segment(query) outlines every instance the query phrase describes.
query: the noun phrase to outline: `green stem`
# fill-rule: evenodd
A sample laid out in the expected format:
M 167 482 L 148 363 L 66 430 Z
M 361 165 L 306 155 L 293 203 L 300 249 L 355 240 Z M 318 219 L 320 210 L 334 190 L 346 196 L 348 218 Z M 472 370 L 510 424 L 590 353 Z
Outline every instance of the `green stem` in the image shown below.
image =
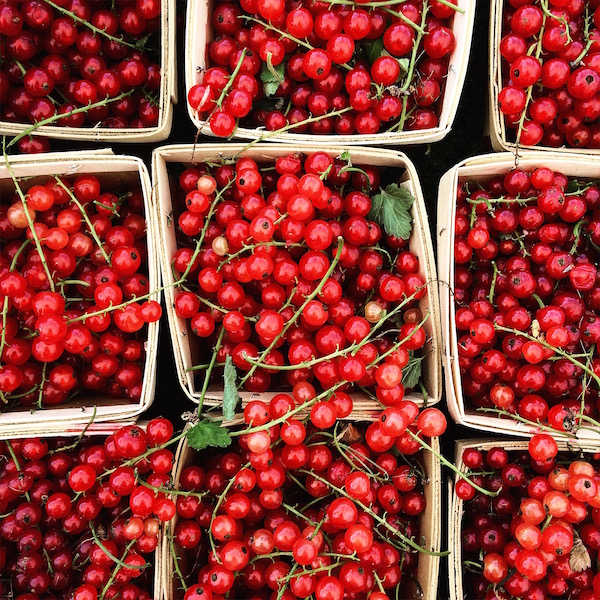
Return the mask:
M 319 294 L 334 271 L 340 259 L 342 250 L 344 245 L 344 239 L 339 237 L 337 247 L 337 252 L 330 265 L 327 271 L 313 292 L 307 296 L 304 302 L 285 325 L 282 330 L 262 353 L 257 362 L 264 362 L 265 358 L 269 353 L 284 336 L 289 329 L 297 320 L 303 312 L 308 303 L 314 299 Z M 258 365 L 253 365 L 241 380 L 238 389 L 239 389 L 255 371 Z
M 90 521 L 90 528 L 92 531 L 97 544 L 113 561 L 117 563 L 114 568 L 109 579 L 103 589 L 99 598 L 103 600 L 108 590 L 111 586 L 119 570 L 119 566 L 129 569 L 132 568 L 136 569 L 145 568 L 151 566 L 148 562 L 142 567 L 128 565 L 123 562 L 132 546 L 135 544 L 136 540 L 131 540 L 127 545 L 124 551 L 121 559 L 114 557 L 105 547 L 96 536 L 92 523 Z
M 85 435 L 87 431 L 94 421 L 96 417 L 97 409 L 96 405 L 93 408 L 93 413 L 90 419 L 78 437 L 73 443 L 63 447 L 48 452 L 49 456 L 57 452 L 64 452 L 75 449 L 79 444 Z
M 43 397 L 44 385 L 46 381 L 46 372 L 48 363 L 44 362 L 43 364 L 41 377 L 42 377 L 39 387 L 39 390 L 37 404 L 38 409 L 42 409 L 42 401 Z
M 493 272 L 492 281 L 488 297 L 489 301 L 493 306 L 494 302 L 494 297 L 496 284 L 499 271 L 495 261 L 492 260 L 491 263 L 493 268 Z
M 65 185 L 61 178 L 55 175 L 55 179 L 59 186 L 63 188 L 69 196 L 72 202 L 76 205 L 88 227 L 90 233 L 101 252 L 106 262 L 111 267 L 112 265 L 110 258 L 106 252 L 102 243 L 93 225 L 90 220 L 84 207 L 75 196 L 69 187 Z
M 43 250 L 32 219 L 29 213 L 26 197 L 21 188 L 15 175 L 7 155 L 5 151 L 4 153 L 5 162 L 14 184 L 18 195 L 23 205 L 25 214 L 28 222 L 28 226 L 36 246 L 37 251 L 46 274 L 51 291 L 55 291 L 54 283 L 51 275 L 48 266 Z
M 104 30 L 98 28 L 92 24 L 89 20 L 83 19 L 74 13 L 68 10 L 62 6 L 57 4 L 51 0 L 43 0 L 49 5 L 59 12 L 67 16 L 98 34 L 110 40 L 126 46 L 133 49 L 137 49 L 137 46 L 125 41 L 121 38 L 118 38 L 108 33 Z
M 238 61 L 235 68 L 229 78 L 218 99 L 216 104 L 220 108 L 229 91 L 233 85 L 233 83 L 238 74 L 240 70 L 246 55 L 246 48 L 243 48 Z
M 74 109 L 63 114 L 56 114 L 51 117 L 44 119 L 25 129 L 11 140 L 6 147 L 7 149 L 16 144 L 21 139 L 30 135 L 39 128 L 53 123 L 61 119 L 66 118 L 81 113 L 86 113 L 91 109 L 107 105 L 107 104 L 118 101 L 133 94 L 134 90 L 130 90 L 112 98 L 106 98 L 103 100 L 80 107 Z
M 169 534 L 170 551 L 173 559 L 174 569 L 178 576 L 185 592 L 186 591 L 189 590 L 179 566 L 179 560 L 180 560 L 175 551 L 173 536 Z
M 313 405 L 321 399 L 334 393 L 339 388 L 347 384 L 347 381 L 339 381 L 330 388 L 322 392 L 310 400 L 300 405 L 289 411 L 284 415 L 263 425 L 248 428 L 243 430 L 230 432 L 231 437 L 236 437 L 259 431 L 263 431 L 286 421 L 291 417 L 305 410 L 309 407 Z
M 267 31 L 273 31 L 283 38 L 288 39 L 294 42 L 300 46 L 308 50 L 315 49 L 312 45 L 307 42 L 295 37 L 288 32 L 286 32 L 276 27 L 269 23 L 257 18 L 247 15 L 243 15 L 239 17 L 245 21 L 254 22 L 263 26 Z
M 526 118 L 528 109 L 532 99 L 535 83 L 528 88 L 525 105 L 518 124 L 515 146 L 517 155 L 519 150 L 521 137 L 522 135 L 524 123 Z M 542 42 L 546 24 L 546 22 L 549 12 L 547 4 L 547 0 L 541 0 L 540 4 L 543 11 L 543 19 L 540 31 L 539 31 L 535 49 L 535 56 L 539 61 L 543 46 Z M 567 27 L 567 33 L 568 31 L 568 25 Z
M 336 486 L 327 479 L 322 477 L 319 474 L 302 469 L 298 471 L 303 474 L 312 476 L 315 479 L 325 484 L 330 488 L 339 494 L 353 501 L 359 507 L 373 518 L 379 524 L 399 538 L 407 545 L 419 552 L 434 556 L 446 556 L 449 552 L 436 552 L 430 551 L 420 546 L 410 538 L 388 523 L 386 519 L 374 512 L 371 508 L 360 501 L 352 497 L 343 489 Z
M 556 429 L 545 425 L 538 421 L 532 421 L 521 416 L 517 413 L 511 413 L 503 409 L 479 407 L 476 411 L 486 413 L 493 413 L 513 419 L 530 426 L 554 434 L 572 438 L 576 436 L 572 433 Z
M 128 549 L 129 551 L 130 545 L 124 554 L 123 558 L 120 559 L 112 554 L 106 547 L 98 535 L 95 529 L 93 522 L 89 523 L 90 530 L 95 542 L 100 548 L 116 565 L 126 569 L 130 569 L 143 570 L 151 565 L 150 563 L 146 563 L 143 565 L 129 565 L 123 561 L 127 554 Z M 132 545 L 136 541 L 132 540 Z
M 314 116 L 295 123 L 290 123 L 282 128 L 264 132 L 263 134 L 250 142 L 234 155 L 233 158 L 235 160 L 249 149 L 265 140 L 277 135 L 279 135 L 311 123 L 341 115 L 350 111 L 354 110 L 350 105 L 348 107 L 330 112 L 320 116 Z
M 409 68 L 406 74 L 404 84 L 401 86 L 400 91 L 406 93 L 412 82 L 414 71 L 416 64 L 420 44 L 425 32 L 426 20 L 429 7 L 428 0 L 424 0 L 422 8 L 421 25 L 420 24 L 421 30 L 417 32 L 413 45 L 412 51 L 409 64 Z M 381 5 L 389 5 L 385 2 L 382 2 Z M 392 5 L 393 2 L 388 3 Z
M 6 340 L 6 325 L 9 307 L 10 304 L 8 296 L 5 296 L 3 300 L 2 313 L 2 331 L 0 335 L 0 357 L 2 356 Z M 9 271 L 14 271 L 19 257 L 26 247 L 31 241 L 30 239 L 26 239 L 15 253 L 11 262 L 9 269 Z
M 492 492 L 482 487 L 470 480 L 468 476 L 457 468 L 454 464 L 450 462 L 442 455 L 434 450 L 433 447 L 426 442 L 416 434 L 409 429 L 406 429 L 406 433 L 415 441 L 425 449 L 435 456 L 443 464 L 449 468 L 459 477 L 467 482 L 478 491 L 483 494 L 494 498 L 500 492 Z
M 386 7 L 405 3 L 407 0 L 372 1 L 364 3 L 358 3 L 352 0 L 325 0 L 328 5 L 340 5 L 355 6 L 375 8 L 384 8 Z M 459 13 L 464 14 L 465 11 L 447 0 L 438 0 L 439 3 L 450 8 Z
M 586 365 L 572 358 L 571 354 L 553 346 L 547 343 L 545 340 L 536 338 L 533 336 L 515 329 L 502 326 L 495 324 L 494 326 L 496 330 L 505 332 L 524 337 L 531 341 L 537 342 L 546 348 L 552 350 L 568 360 L 573 364 L 581 368 L 585 372 L 592 377 L 598 386 L 600 387 L 600 377 L 591 369 Z
M 222 327 L 219 334 L 217 341 L 213 349 L 213 353 L 207 371 L 206 371 L 203 385 L 200 396 L 198 408 L 197 410 L 198 414 L 201 414 L 205 395 L 209 385 L 210 377 L 216 361 L 218 351 L 221 346 L 222 341 L 225 333 L 225 329 L 226 328 Z
M 295 508 L 292 506 L 286 503 L 282 503 L 282 507 L 293 514 L 311 525 L 316 527 L 317 524 L 313 521 L 304 515 Z

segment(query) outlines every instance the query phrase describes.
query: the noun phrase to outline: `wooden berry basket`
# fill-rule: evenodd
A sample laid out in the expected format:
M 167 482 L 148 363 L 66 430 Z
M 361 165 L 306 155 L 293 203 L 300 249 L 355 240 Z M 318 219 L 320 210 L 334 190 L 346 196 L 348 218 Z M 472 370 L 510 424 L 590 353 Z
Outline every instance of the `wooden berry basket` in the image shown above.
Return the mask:
M 174 106 L 177 102 L 176 41 L 176 2 L 172 0 L 163 0 L 161 5 L 160 28 L 160 63 L 161 79 L 159 93 L 159 118 L 157 127 L 112 129 L 107 127 L 68 127 L 56 125 L 45 125 L 36 129 L 33 135 L 40 135 L 55 139 L 74 140 L 89 142 L 146 143 L 161 141 L 167 139 L 171 130 Z M 16 136 L 31 127 L 31 123 L 16 123 L 5 121 L 0 121 L 0 135 Z
M 509 151 L 516 153 L 517 149 L 516 143 L 508 140 L 508 129 L 505 124 L 504 116 L 500 111 L 498 105 L 498 96 L 503 86 L 503 59 L 500 53 L 499 48 L 503 33 L 503 10 L 508 4 L 508 0 L 490 0 L 489 75 L 488 119 L 490 140 L 494 150 L 498 152 Z M 567 153 L 587 156 L 591 155 L 600 156 L 600 149 L 578 148 L 567 146 L 556 148 L 541 145 L 531 146 L 520 145 L 518 149 L 548 151 L 556 153 Z
M 431 452 L 423 451 L 422 455 L 422 463 L 429 482 L 424 487 L 424 493 L 426 501 L 426 508 L 421 518 L 420 533 L 422 540 L 421 545 L 435 552 L 439 552 L 441 545 L 441 511 L 442 499 L 441 466 L 440 461 Z M 160 561 L 163 567 L 163 572 L 161 576 L 163 583 L 162 600 L 172 600 L 177 597 L 179 586 L 179 580 L 174 568 L 174 563 L 170 547 L 170 540 L 180 517 L 176 515 L 166 526 L 163 535 L 163 555 Z M 415 589 L 415 597 L 419 597 L 423 600 L 437 600 L 437 594 L 440 560 L 439 556 L 422 554 L 419 556 L 417 578 L 422 590 L 420 597 Z M 181 473 L 187 467 L 196 464 L 196 452 L 187 443 L 187 439 L 183 438 L 179 444 L 176 454 L 172 475 L 173 484 L 177 490 Z M 429 442 L 435 452 L 440 453 L 439 438 L 432 438 Z M 181 569 L 185 577 L 185 563 Z M 364 421 L 373 421 L 367 417 Z
M 90 429 L 101 432 L 115 427 L 110 421 L 134 420 L 151 405 L 154 399 L 159 323 L 148 323 L 148 337 L 144 345 L 146 354 L 143 369 L 143 385 L 140 401 L 132 404 L 128 399 L 114 399 L 100 396 L 94 397 L 82 395 L 65 405 L 35 410 L 23 409 L 0 413 L 0 435 L 5 437 L 18 434 L 31 435 L 43 428 L 44 433 L 73 434 L 80 431 L 93 419 L 94 423 Z M 25 155 L 10 158 L 10 164 L 16 177 L 30 177 L 28 183 L 54 175 L 94 174 L 102 183 L 118 185 L 129 182 L 139 185 L 144 198 L 145 216 L 148 226 L 146 241 L 148 249 L 148 278 L 150 290 L 157 290 L 160 285 L 160 274 L 156 246 L 156 233 L 154 213 L 151 207 L 151 191 L 149 174 L 142 160 L 132 156 L 115 156 L 106 150 L 95 152 L 73 152 L 40 154 L 33 157 Z M 6 194 L 6 190 L 14 187 L 10 173 L 4 161 L 0 161 L 0 196 Z M 160 291 L 154 298 L 160 302 Z
M 453 484 L 449 481 L 448 510 L 448 568 L 450 600 L 463 600 L 464 594 L 462 572 L 462 553 L 461 536 L 464 501 L 454 493 Z M 454 463 L 460 471 L 466 471 L 462 456 L 465 449 L 474 448 L 481 451 L 487 451 L 492 448 L 501 446 L 505 451 L 527 451 L 528 442 L 521 440 L 477 438 L 476 439 L 458 440 L 455 445 L 455 458 Z M 559 451 L 581 451 L 588 454 L 598 452 L 597 444 L 579 442 L 575 444 L 571 442 L 558 441 Z M 454 484 L 458 480 L 458 476 L 454 475 Z
M 177 316 L 173 307 L 176 290 L 172 285 L 175 279 L 171 265 L 172 257 L 177 247 L 176 236 L 177 219 L 173 217 L 172 191 L 177 184 L 169 175 L 169 163 L 177 163 L 189 166 L 204 161 L 217 161 L 227 156 L 232 157 L 238 153 L 253 158 L 258 162 L 273 161 L 292 152 L 290 146 L 259 144 L 247 150 L 242 144 L 229 144 L 225 147 L 212 144 L 199 145 L 178 145 L 161 147 L 153 152 L 153 185 L 160 237 L 161 262 L 165 291 L 166 303 L 178 377 L 186 395 L 197 404 L 200 399 L 200 389 L 196 384 L 193 374 L 189 369 L 199 362 L 198 358 L 203 342 L 192 334 L 188 321 Z M 423 315 L 428 309 L 430 316 L 423 326 L 430 342 L 425 347 L 426 355 L 423 365 L 423 380 L 429 399 L 428 404 L 436 404 L 441 398 L 441 383 L 439 307 L 435 286 L 436 274 L 434 257 L 425 205 L 416 170 L 406 155 L 395 151 L 358 148 L 350 150 L 352 162 L 356 164 L 379 165 L 399 169 L 400 182 L 410 190 L 415 198 L 412 210 L 414 229 L 408 246 L 419 258 L 426 281 L 430 282 L 427 293 L 418 303 Z M 380 408 L 379 404 L 371 400 L 364 394 L 353 394 L 355 410 L 372 411 Z M 222 398 L 222 389 L 210 389 L 205 397 L 205 406 L 219 405 Z M 338 156 L 345 150 L 342 146 L 321 148 L 331 156 Z M 423 402 L 422 394 L 408 394 L 407 398 L 422 406 Z M 255 394 L 248 392 L 240 392 L 243 404 L 254 398 Z M 296 145 L 293 151 L 308 153 L 315 149 Z M 266 392 L 259 395 L 264 400 L 271 398 L 276 392 Z
M 456 209 L 456 199 L 459 183 L 465 180 L 486 182 L 497 175 L 503 174 L 515 166 L 515 157 L 511 152 L 478 156 L 461 162 L 447 172 L 439 183 L 437 237 L 440 305 L 442 317 L 443 360 L 446 385 L 445 389 L 449 412 L 455 421 L 459 424 L 488 432 L 526 436 L 536 434 L 536 428 L 509 418 L 501 418 L 478 412 L 473 408 L 466 406 L 462 391 L 461 375 L 458 360 L 457 336 L 453 290 L 454 272 L 454 225 Z M 600 177 L 600 166 L 597 159 L 559 153 L 539 152 L 524 152 L 519 159 L 518 166 L 529 171 L 541 166 L 559 171 L 568 176 L 595 178 Z M 581 440 L 600 440 L 600 433 L 581 428 L 577 436 Z M 566 438 L 557 432 L 557 440 Z
M 456 47 L 451 55 L 438 126 L 431 129 L 419 131 L 385 132 L 367 135 L 357 134 L 344 136 L 334 135 L 315 135 L 303 133 L 283 133 L 269 136 L 265 141 L 293 143 L 309 143 L 314 146 L 326 146 L 342 142 L 345 146 L 352 145 L 402 145 L 430 143 L 440 141 L 450 132 L 457 110 L 466 74 L 471 46 L 476 0 L 458 0 L 457 5 L 464 13 L 457 12 L 454 16 L 453 29 L 457 42 Z M 202 121 L 187 102 L 187 94 L 192 87 L 200 82 L 201 75 L 206 66 L 207 47 L 212 38 L 210 20 L 215 0 L 189 0 L 187 9 L 185 43 L 186 53 L 185 76 L 186 102 L 189 115 L 194 124 L 203 135 L 214 136 L 209 125 Z M 240 127 L 235 130 L 234 137 L 240 139 L 259 139 L 265 130 Z
M 107 437 L 123 426 L 129 424 L 124 422 L 117 423 L 93 424 L 84 431 L 73 429 L 61 429 L 60 425 L 50 424 L 50 426 L 45 425 L 38 425 L 37 429 L 17 429 L 13 432 L 7 433 L 4 430 L 0 431 L 0 440 L 5 440 L 29 438 L 38 436 L 46 438 L 55 437 L 76 437 L 80 435 L 93 436 L 100 436 Z M 153 595 L 155 599 L 159 599 L 164 585 L 162 578 L 164 571 L 162 546 L 164 537 L 165 525 L 161 521 L 158 537 L 158 544 L 154 554 L 154 564 Z M 141 421 L 137 423 L 141 428 L 146 429 L 147 421 Z M 0 599 L 9 598 L 13 598 L 11 597 L 0 595 Z

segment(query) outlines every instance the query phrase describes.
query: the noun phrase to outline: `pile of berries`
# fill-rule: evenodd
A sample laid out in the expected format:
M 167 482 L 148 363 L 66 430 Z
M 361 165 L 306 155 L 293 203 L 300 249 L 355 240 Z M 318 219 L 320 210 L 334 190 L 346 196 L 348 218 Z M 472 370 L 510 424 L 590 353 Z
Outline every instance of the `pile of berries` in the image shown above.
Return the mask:
M 516 142 L 528 146 L 542 145 L 552 147 L 566 146 L 600 149 L 600 3 L 596 0 L 507 0 L 503 9 L 503 34 L 499 49 L 502 59 L 503 86 L 497 99 L 507 127 L 516 131 Z
M 600 547 L 600 454 L 575 455 L 571 452 L 559 452 L 556 442 L 547 434 L 536 434 L 523 451 L 506 451 L 498 446 L 482 452 L 475 448 L 465 448 L 462 459 L 473 481 L 496 495 L 491 498 L 474 490 L 467 481 L 458 481 L 454 491 L 463 502 L 464 513 L 461 540 L 465 578 L 465 597 L 489 600 L 508 600 L 515 597 L 524 600 L 548 600 L 552 598 L 576 598 L 580 600 L 597 600 L 600 596 L 600 575 L 597 558 Z
M 188 93 L 189 104 L 209 125 L 214 135 L 226 137 L 233 135 L 238 124 L 252 128 L 263 127 L 269 131 L 286 129 L 313 134 L 374 134 L 381 131 L 424 130 L 437 127 L 445 78 L 448 72 L 450 55 L 456 44 L 452 28 L 456 1 L 412 0 L 385 7 L 375 2 L 353 2 L 301 1 L 286 5 L 285 0 L 243 0 L 239 3 L 216 1 L 211 16 L 213 38 L 207 46 L 207 68 Z
M 30 0 L 15 2 L 3 0 L 0 4 L 0 34 L 3 39 L 3 58 L 0 67 L 0 121 L 37 124 L 58 115 L 66 115 L 51 124 L 69 127 L 144 128 L 157 126 L 159 115 L 158 94 L 161 76 L 156 51 L 150 50 L 149 37 L 160 28 L 161 0 L 139 0 L 112 2 L 108 0 Z
M 181 471 L 173 534 L 176 545 L 183 552 L 182 569 L 173 581 L 173 597 L 188 600 L 204 600 L 228 597 L 334 600 L 368 597 L 377 600 L 410 596 L 420 551 L 432 551 L 421 547 L 420 520 L 427 506 L 423 486 L 429 481 L 421 463 L 419 436 L 440 435 L 447 426 L 442 413 L 433 407 L 422 412 L 409 400 L 385 411 L 378 422 L 321 429 L 292 416 L 290 402 L 276 396 L 269 404 L 253 400 L 245 409 L 246 429 L 230 434 L 237 440 L 226 453 L 184 456 L 186 467 Z M 409 426 L 413 437 L 406 433 Z
M 145 430 L 137 426 L 125 426 L 101 441 L 94 437 L 86 437 L 73 443 L 66 440 L 35 438 L 0 442 L 0 514 L 0 596 L 26 600 L 60 598 L 72 600 L 150 600 L 155 597 L 153 587 L 154 553 L 158 545 L 161 523 L 170 520 L 175 513 L 175 502 L 165 495 L 173 462 L 173 453 L 165 447 L 172 443 L 173 427 L 167 419 L 158 418 L 149 422 Z
M 150 293 L 147 271 L 146 225 L 143 198 L 139 183 L 115 186 L 103 183 L 92 174 L 73 177 L 47 177 L 14 183 L 13 192 L 3 193 L 0 209 L 0 305 L 2 312 L 0 324 L 0 395 L 4 405 L 28 407 L 59 405 L 80 394 L 105 396 L 138 402 L 141 397 L 147 323 L 160 319 L 161 307 L 156 301 L 144 301 Z
M 261 165 L 246 156 L 223 166 L 198 165 L 184 170 L 179 176 L 180 194 L 172 199 L 180 236 L 172 265 L 181 286 L 174 299 L 175 314 L 189 322 L 193 335 L 209 339 L 216 353 L 216 368 L 225 365 L 227 358 L 242 375 L 238 388 L 258 392 L 292 386 L 296 402 L 317 401 L 329 391 L 343 391 L 357 385 L 373 394 L 385 407 L 400 403 L 405 393 L 402 370 L 423 358 L 413 354 L 421 351 L 428 340 L 424 326 L 429 316 L 417 303 L 427 292 L 418 257 L 407 248 L 408 241 L 384 233 L 390 222 L 371 211 L 374 204 L 402 202 L 386 194 L 369 197 L 380 185 L 383 170 L 374 166 L 351 166 L 346 159 L 332 157 L 322 151 L 307 156 L 287 155 Z M 411 217 L 407 209 L 404 234 L 409 238 Z M 397 192 L 408 192 L 391 183 L 390 194 Z M 331 410 L 328 418 L 335 420 L 336 412 Z
M 486 182 L 462 182 L 458 193 L 455 226 L 454 258 L 455 266 L 454 294 L 459 359 L 463 393 L 469 408 L 512 414 L 517 419 L 534 425 L 545 423 L 558 430 L 574 432 L 582 425 L 598 427 L 600 407 L 600 280 L 598 273 L 600 258 L 600 189 L 596 183 L 576 180 L 542 166 L 530 172 L 517 168 Z

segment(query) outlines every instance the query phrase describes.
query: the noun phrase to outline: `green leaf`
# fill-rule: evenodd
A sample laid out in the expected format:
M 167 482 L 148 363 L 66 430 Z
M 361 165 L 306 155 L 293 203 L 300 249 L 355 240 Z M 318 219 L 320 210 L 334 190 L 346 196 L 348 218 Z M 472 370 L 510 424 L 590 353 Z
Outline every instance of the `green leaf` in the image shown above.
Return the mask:
M 372 197 L 372 207 L 369 217 L 383 227 L 386 233 L 406 240 L 410 238 L 412 227 L 412 216 L 410 210 L 414 202 L 414 198 L 410 192 L 404 188 L 394 183 L 389 185 L 379 193 Z
M 410 60 L 407 58 L 402 58 L 397 61 L 400 67 L 401 71 L 401 73 L 406 73 L 409 69 L 410 64 Z
M 402 371 L 402 384 L 405 389 L 413 389 L 418 385 L 422 372 L 422 362 L 425 357 L 411 357 L 407 365 Z
M 362 43 L 363 48 L 364 47 L 369 64 L 373 64 L 377 58 L 381 57 L 382 55 L 387 54 L 384 49 L 383 38 L 384 37 L 380 37 L 373 40 L 370 40 Z
M 220 426 L 218 422 L 205 419 L 195 424 L 192 428 L 187 431 L 186 435 L 188 443 L 191 447 L 197 450 L 201 450 L 210 447 L 226 448 L 230 445 L 231 439 L 228 430 Z
M 346 150 L 339 156 L 340 160 L 341 160 L 350 164 L 351 164 L 351 157 L 350 152 Z
M 235 416 L 235 409 L 238 402 L 239 398 L 236 382 L 236 371 L 231 355 L 227 355 L 224 368 L 224 390 L 222 412 L 223 410 L 223 417 L 228 420 L 232 420 Z
M 262 67 L 260 78 L 263 83 L 264 92 L 266 97 L 274 95 L 281 84 L 284 80 L 285 70 L 285 63 L 281 62 L 278 66 L 269 65 L 265 62 Z

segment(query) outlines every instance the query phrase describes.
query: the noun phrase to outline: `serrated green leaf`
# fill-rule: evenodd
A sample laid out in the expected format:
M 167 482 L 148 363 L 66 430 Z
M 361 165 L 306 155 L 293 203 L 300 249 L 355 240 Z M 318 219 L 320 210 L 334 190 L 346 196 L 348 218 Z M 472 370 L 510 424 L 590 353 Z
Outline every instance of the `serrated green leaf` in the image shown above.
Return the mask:
M 227 355 L 224 368 L 224 390 L 222 412 L 223 410 L 223 417 L 228 420 L 232 420 L 235 416 L 235 410 L 239 400 L 239 397 L 236 382 L 236 371 L 231 355 Z
M 369 40 L 362 43 L 363 47 L 364 47 L 369 64 L 373 64 L 377 58 L 381 57 L 382 55 L 387 54 L 384 49 L 383 37 L 380 37 L 373 40 Z
M 276 66 L 266 64 L 268 63 L 263 63 L 260 78 L 263 83 L 263 87 L 265 96 L 269 97 L 275 94 L 281 84 L 284 80 L 285 72 L 285 64 L 283 62 Z
M 231 438 L 227 429 L 221 427 L 218 422 L 205 419 L 200 421 L 187 431 L 186 435 L 189 446 L 197 450 L 201 450 L 210 447 L 214 447 L 225 448 L 229 446 L 231 442 Z
M 410 60 L 407 58 L 402 58 L 397 61 L 399 65 L 401 70 L 401 74 L 406 73 L 409 69 L 410 64 Z
M 402 371 L 402 384 L 405 389 L 414 389 L 418 384 L 422 374 L 422 362 L 424 357 L 411 357 L 407 365 Z
M 384 189 L 380 189 L 379 193 L 372 197 L 372 208 L 369 214 L 369 218 L 382 226 L 387 234 L 406 240 L 410 238 L 412 227 L 412 216 L 410 210 L 414 202 L 414 198 L 410 192 L 405 188 L 401 187 L 394 183 L 389 185 Z

